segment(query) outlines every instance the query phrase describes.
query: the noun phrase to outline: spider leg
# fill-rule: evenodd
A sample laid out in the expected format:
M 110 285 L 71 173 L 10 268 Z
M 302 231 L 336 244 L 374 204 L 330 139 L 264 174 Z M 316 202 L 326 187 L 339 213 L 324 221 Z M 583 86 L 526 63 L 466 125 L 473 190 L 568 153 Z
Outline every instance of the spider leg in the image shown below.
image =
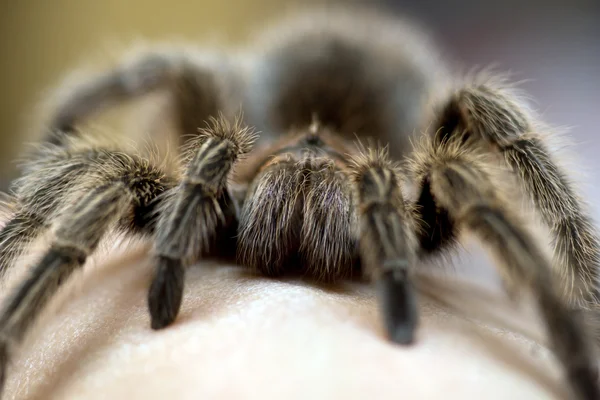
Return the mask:
M 156 174 L 146 161 L 130 157 L 122 153 L 108 149 L 83 146 L 72 148 L 61 144 L 43 143 L 24 165 L 24 175 L 13 182 L 12 189 L 16 204 L 16 211 L 0 232 L 0 277 L 22 252 L 26 245 L 49 227 L 51 221 L 56 218 L 63 208 L 64 201 L 93 177 L 98 179 L 98 174 L 105 170 L 123 171 L 124 176 L 136 174 L 135 170 L 127 170 L 127 166 L 138 167 L 140 182 L 143 182 L 145 172 L 149 177 Z M 156 185 L 157 192 L 151 191 L 150 198 L 140 197 L 140 211 L 145 207 L 152 207 L 151 200 L 163 190 Z M 133 221 L 132 229 L 145 224 L 143 220 Z M 150 212 L 137 214 L 150 215 Z
M 377 282 L 381 306 L 389 336 L 395 342 L 402 344 L 409 344 L 413 342 L 418 320 L 416 294 L 410 279 L 415 257 L 416 242 L 413 233 L 412 216 L 406 208 L 401 189 L 401 174 L 398 167 L 388 159 L 387 150 L 364 150 L 361 156 L 355 158 L 351 167 L 353 184 L 355 192 L 355 205 L 358 211 L 360 231 L 359 245 L 362 264 L 366 273 Z
M 58 146 L 50 145 L 40 152 L 40 158 L 30 161 L 26 166 L 25 176 L 16 180 L 12 186 L 15 197 L 16 211 L 0 233 L 0 275 L 3 275 L 12 263 L 22 252 L 26 245 L 48 227 L 48 221 L 60 207 L 61 201 L 70 187 L 87 171 L 95 158 L 93 154 L 85 155 L 79 154 L 73 157 L 64 149 Z
M 22 252 L 25 247 L 29 243 L 48 227 L 49 221 L 60 207 L 61 201 L 67 193 L 95 162 L 100 161 L 105 154 L 101 152 L 70 152 L 61 146 L 49 144 L 38 149 L 36 156 L 27 161 L 24 168 L 25 175 L 13 182 L 12 188 L 16 210 L 0 233 L 0 275 L 3 275 L 13 262 Z
M 256 137 L 250 129 L 241 127 L 239 119 L 232 125 L 223 119 L 213 119 L 210 127 L 204 130 L 188 144 L 188 150 L 184 158 L 188 160 L 186 171 L 178 187 L 164 200 L 157 224 L 155 244 L 155 252 L 157 256 L 157 265 L 154 278 L 148 296 L 148 304 L 151 317 L 151 328 L 162 329 L 172 323 L 177 315 L 182 301 L 184 274 L 183 263 L 195 260 L 210 251 L 213 244 L 218 238 L 219 228 L 232 224 L 231 219 L 236 219 L 234 207 L 226 186 L 230 171 L 239 158 L 249 152 Z
M 570 301 L 584 306 L 600 302 L 600 242 L 585 204 L 575 190 L 566 172 L 560 168 L 555 159 L 556 157 L 545 143 L 543 134 L 537 133 L 547 131 L 526 109 L 518 104 L 517 98 L 506 89 L 493 83 L 486 82 L 479 84 L 474 84 L 457 91 L 449 100 L 445 107 L 439 124 L 442 128 L 440 137 L 445 137 L 454 132 L 465 130 L 500 151 L 506 162 L 520 179 L 522 186 L 533 202 L 553 234 L 554 254 L 553 266 L 567 276 L 563 290 Z
M 0 232 L 0 276 L 3 276 L 16 258 L 21 254 L 23 250 L 40 232 L 46 228 L 46 219 L 26 209 L 23 209 L 16 212 L 8 222 L 4 226 Z
M 122 185 L 108 184 L 97 188 L 92 191 L 73 207 L 69 209 L 64 219 L 59 222 L 56 232 L 55 239 L 48 250 L 39 262 L 31 271 L 29 276 L 9 299 L 0 315 L 0 340 L 3 346 L 9 346 L 20 340 L 35 318 L 58 288 L 71 274 L 76 268 L 81 266 L 87 257 L 96 247 L 101 237 L 113 221 L 125 212 L 126 207 L 131 199 L 122 194 L 126 191 Z M 0 384 L 4 379 L 6 364 L 1 364 L 0 369 Z M 8 361 L 5 356 L 3 361 Z
M 0 313 L 0 390 L 4 380 L 11 347 L 20 342 L 35 319 L 55 292 L 95 249 L 106 231 L 117 221 L 120 229 L 148 231 L 152 229 L 155 202 L 172 184 L 169 178 L 146 161 L 117 152 L 95 149 L 96 158 L 84 151 L 80 156 L 87 161 L 89 167 L 78 169 L 83 180 L 70 182 L 75 196 L 67 196 L 58 186 L 54 192 L 40 186 L 40 191 L 28 194 L 29 205 L 48 220 L 55 219 L 53 239 L 49 249 L 31 270 L 28 277 L 7 300 Z M 33 189 L 36 183 L 43 179 L 43 167 L 39 170 L 23 177 L 22 190 Z M 47 206 L 62 208 L 59 212 L 51 213 Z M 60 207 L 63 202 L 73 205 Z M 39 197 L 44 197 L 44 202 L 40 202 Z
M 147 94 L 159 89 L 167 89 L 172 96 L 176 118 L 181 133 L 188 134 L 196 132 L 198 127 L 203 126 L 208 118 L 225 109 L 228 85 L 235 81 L 233 74 L 228 74 L 229 69 L 221 59 L 207 57 L 193 56 L 183 50 L 169 49 L 139 54 L 128 62 L 123 62 L 107 73 L 89 77 L 72 85 L 65 85 L 59 89 L 58 101 L 54 115 L 49 124 L 51 133 L 48 140 L 54 143 L 60 143 L 65 135 L 73 135 L 77 124 L 82 120 L 110 107 Z M 217 74 L 217 69 L 221 75 L 227 75 L 226 79 Z
M 74 186 L 74 182 L 84 176 L 91 165 L 102 164 L 107 156 L 106 152 L 89 149 L 85 152 L 71 150 L 79 142 L 69 139 L 76 134 L 75 125 L 83 119 L 106 108 L 161 88 L 170 88 L 175 104 L 174 110 L 182 133 L 196 133 L 199 126 L 203 126 L 210 115 L 217 115 L 217 110 L 222 109 L 223 82 L 215 72 L 216 59 L 193 57 L 181 51 L 171 49 L 140 54 L 129 62 L 124 62 L 111 71 L 99 76 L 93 76 L 72 86 L 61 87 L 63 93 L 49 122 L 49 134 L 29 157 L 24 166 L 24 177 L 15 181 L 13 187 L 18 210 L 0 233 L 0 276 L 30 242 L 48 227 L 48 223 L 68 189 Z
M 431 194 L 436 206 L 445 209 L 454 223 L 469 230 L 487 245 L 498 261 L 504 278 L 523 285 L 530 290 L 537 300 L 540 312 L 545 322 L 551 346 L 565 369 L 570 384 L 578 399 L 600 399 L 594 352 L 591 339 L 588 335 L 578 313 L 573 313 L 560 296 L 552 276 L 550 263 L 518 217 L 509 211 L 508 204 L 497 190 L 483 160 L 473 156 L 459 139 L 440 143 L 431 142 L 423 146 L 412 164 L 419 182 L 429 182 Z

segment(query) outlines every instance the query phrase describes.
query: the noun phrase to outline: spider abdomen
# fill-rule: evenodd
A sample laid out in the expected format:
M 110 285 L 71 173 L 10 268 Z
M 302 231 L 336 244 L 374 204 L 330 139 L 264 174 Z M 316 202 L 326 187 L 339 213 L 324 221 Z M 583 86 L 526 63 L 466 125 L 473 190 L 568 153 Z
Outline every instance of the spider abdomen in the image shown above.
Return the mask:
M 308 126 L 315 116 L 324 124 L 346 139 L 352 140 L 357 136 L 374 136 L 389 144 L 393 157 L 401 157 L 410 151 L 410 135 L 421 127 L 426 113 L 425 105 L 434 90 L 439 89 L 438 80 L 446 79 L 444 65 L 428 40 L 413 24 L 365 11 L 360 19 L 340 8 L 333 14 L 309 13 L 302 18 L 297 17 L 277 26 L 260 40 L 267 49 L 249 77 L 246 109 L 250 122 L 262 132 L 265 139 L 294 127 Z

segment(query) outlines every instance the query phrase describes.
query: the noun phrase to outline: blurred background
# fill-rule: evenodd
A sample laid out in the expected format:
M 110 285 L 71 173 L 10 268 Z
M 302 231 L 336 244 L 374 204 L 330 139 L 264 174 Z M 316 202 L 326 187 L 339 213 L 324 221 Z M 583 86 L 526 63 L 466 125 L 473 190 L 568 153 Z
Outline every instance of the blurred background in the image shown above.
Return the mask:
M 31 122 L 35 120 L 36 108 L 45 90 L 52 88 L 73 68 L 115 43 L 122 46 L 139 38 L 154 40 L 183 38 L 201 43 L 206 40 L 230 45 L 244 39 L 251 30 L 259 29 L 263 22 L 292 7 L 303 7 L 307 1 L 260 0 L 212 1 L 105 0 L 101 2 L 86 0 L 6 0 L 0 7 L 0 145 L 0 189 L 4 190 L 15 173 L 14 162 L 23 142 L 31 138 Z M 499 69 L 513 72 L 515 80 L 531 79 L 522 86 L 536 99 L 536 104 L 551 124 L 570 127 L 575 141 L 575 152 L 588 173 L 586 193 L 596 199 L 600 195 L 598 167 L 600 163 L 600 138 L 596 134 L 600 126 L 600 0 L 504 0 L 500 1 L 454 0 L 382 0 L 367 2 L 374 6 L 387 7 L 394 12 L 412 16 L 430 29 L 435 39 L 444 49 L 445 53 L 458 67 L 483 66 L 495 63 Z

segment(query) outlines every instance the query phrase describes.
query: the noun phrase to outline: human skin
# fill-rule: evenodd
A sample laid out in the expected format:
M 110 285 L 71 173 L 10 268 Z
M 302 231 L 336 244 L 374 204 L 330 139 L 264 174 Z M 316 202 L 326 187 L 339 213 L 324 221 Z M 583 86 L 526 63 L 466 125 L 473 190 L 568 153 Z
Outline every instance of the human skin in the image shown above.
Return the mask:
M 71 278 L 49 305 L 16 354 L 9 368 L 4 399 L 395 399 L 567 399 L 559 368 L 547 351 L 519 335 L 479 327 L 422 299 L 421 320 L 416 343 L 411 347 L 396 346 L 386 340 L 378 312 L 374 291 L 368 284 L 350 283 L 335 287 L 321 287 L 300 279 L 275 280 L 250 274 L 242 268 L 209 262 L 193 266 L 188 270 L 182 310 L 174 324 L 161 331 L 151 331 L 145 296 L 151 280 L 152 264 L 148 244 L 125 244 L 102 251 Z M 10 289 L 23 278 L 26 268 L 18 266 L 6 284 Z

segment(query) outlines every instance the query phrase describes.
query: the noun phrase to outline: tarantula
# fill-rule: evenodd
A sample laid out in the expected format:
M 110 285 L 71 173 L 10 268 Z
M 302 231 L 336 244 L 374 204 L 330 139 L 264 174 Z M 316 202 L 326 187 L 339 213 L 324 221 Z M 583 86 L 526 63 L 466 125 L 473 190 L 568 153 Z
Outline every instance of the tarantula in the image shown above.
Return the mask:
M 148 298 L 152 330 L 165 328 L 177 318 L 183 294 L 185 267 L 201 257 L 235 255 L 240 264 L 273 277 L 295 270 L 325 282 L 361 276 L 377 283 L 380 306 L 391 341 L 411 345 L 418 322 L 417 303 L 411 279 L 419 260 L 448 251 L 462 230 L 470 231 L 492 252 L 507 284 L 530 290 L 537 302 L 552 346 L 577 399 L 600 399 L 594 351 L 578 310 L 598 303 L 599 241 L 586 210 L 546 141 L 549 131 L 503 80 L 480 76 L 458 79 L 446 69 L 427 39 L 410 24 L 375 12 L 339 10 L 297 16 L 270 31 L 244 62 L 230 54 L 169 50 L 149 51 L 105 73 L 68 87 L 49 120 L 48 132 L 24 167 L 24 174 L 14 184 L 15 213 L 0 233 L 0 268 L 4 272 L 34 238 L 49 228 L 53 234 L 51 245 L 3 307 L 0 316 L 0 381 L 4 381 L 11 348 L 21 340 L 57 288 L 86 260 L 111 228 L 146 234 L 153 238 L 156 267 Z M 102 144 L 83 130 L 80 122 L 104 109 L 156 91 L 164 91 L 170 98 L 180 146 L 180 172 L 169 171 L 143 152 L 134 153 Z M 544 251 L 545 244 L 533 235 L 507 194 L 505 182 L 514 178 L 551 232 L 555 258 L 549 260 Z M 356 143 L 355 139 L 372 137 L 388 147 Z M 553 277 L 553 268 L 566 278 L 563 285 Z M 236 112 L 241 103 L 244 117 Z

